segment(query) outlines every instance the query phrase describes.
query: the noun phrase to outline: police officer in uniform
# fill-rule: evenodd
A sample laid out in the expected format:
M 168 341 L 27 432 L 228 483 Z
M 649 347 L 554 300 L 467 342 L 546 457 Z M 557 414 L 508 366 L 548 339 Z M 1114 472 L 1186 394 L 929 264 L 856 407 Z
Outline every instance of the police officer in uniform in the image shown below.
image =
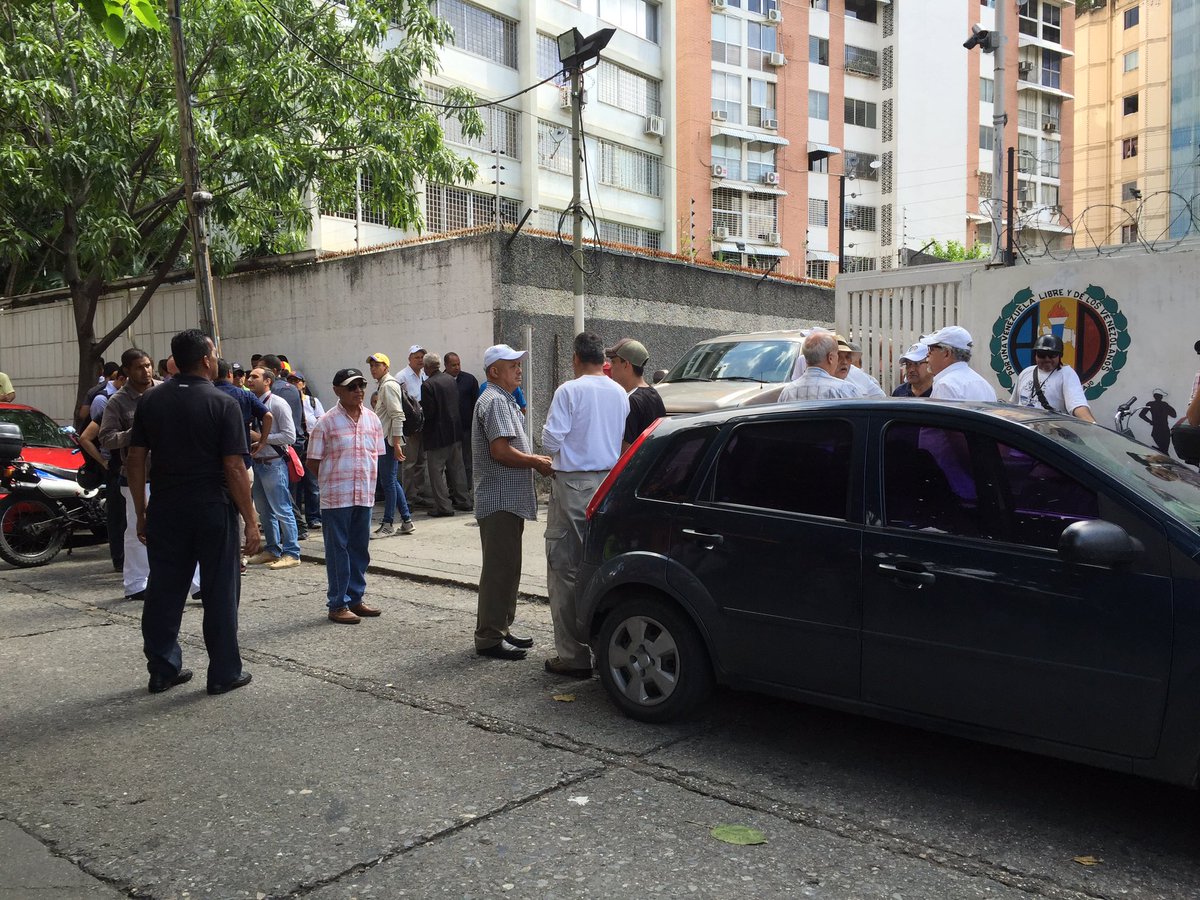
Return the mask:
M 219 361 L 212 341 L 198 329 L 177 333 L 170 346 L 180 374 L 141 398 L 132 431 L 127 470 L 135 507 L 137 537 L 146 545 L 150 572 L 141 623 L 151 693 L 159 693 L 191 679 L 193 672 L 183 668 L 178 634 L 189 585 L 198 563 L 203 585 L 203 633 L 209 660 L 207 687 L 209 694 L 220 694 L 249 684 L 251 675 L 243 671 L 237 637 L 237 616 L 240 588 L 237 513 L 245 520 L 244 554 L 254 554 L 259 546 L 258 522 L 243 459 L 249 447 L 238 404 L 213 385 Z M 147 508 L 145 486 L 149 469 L 154 492 Z

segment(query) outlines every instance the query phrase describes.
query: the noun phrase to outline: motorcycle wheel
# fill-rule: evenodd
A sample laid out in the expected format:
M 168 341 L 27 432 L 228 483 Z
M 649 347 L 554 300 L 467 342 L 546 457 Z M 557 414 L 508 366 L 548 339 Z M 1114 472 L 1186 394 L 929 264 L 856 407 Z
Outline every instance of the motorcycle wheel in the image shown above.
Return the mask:
M 41 500 L 20 498 L 9 495 L 0 504 L 0 557 L 15 566 L 27 568 L 48 564 L 60 551 L 68 538 L 69 529 L 58 525 L 51 527 L 38 527 L 61 517 L 54 508 Z

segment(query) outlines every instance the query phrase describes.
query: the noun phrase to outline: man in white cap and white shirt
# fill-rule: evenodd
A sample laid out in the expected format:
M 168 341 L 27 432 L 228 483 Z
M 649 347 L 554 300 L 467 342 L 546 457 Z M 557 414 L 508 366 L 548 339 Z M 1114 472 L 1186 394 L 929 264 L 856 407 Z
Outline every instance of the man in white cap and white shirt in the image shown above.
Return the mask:
M 910 347 L 898 360 L 902 373 L 902 383 L 892 391 L 892 397 L 915 398 L 931 397 L 933 376 L 928 363 L 929 347 L 919 342 Z
M 404 458 L 401 471 L 401 482 L 409 507 L 432 507 L 426 470 L 426 457 L 422 435 L 419 429 L 414 430 L 410 428 L 405 433 Z M 408 365 L 397 376 L 407 395 L 420 410 L 422 384 L 427 378 L 423 366 L 426 349 L 415 343 L 408 350 Z
M 960 326 L 950 325 L 922 338 L 920 342 L 929 348 L 928 355 L 929 364 L 933 374 L 932 399 L 966 400 L 996 402 L 997 398 L 994 390 L 985 379 L 969 367 L 973 342 L 970 332 Z
M 575 581 L 582 555 L 582 538 L 588 502 L 619 457 L 630 405 L 624 388 L 604 374 L 605 348 L 599 336 L 585 331 L 574 338 L 572 364 L 576 378 L 559 386 L 554 394 L 542 434 L 542 446 L 552 455 L 554 474 L 545 532 L 548 589 L 557 655 L 545 661 L 546 672 L 567 677 L 590 678 L 593 670 L 588 637 L 580 632 L 575 614 Z
M 502 343 L 488 348 L 484 354 L 485 385 L 475 404 L 469 425 L 473 459 L 474 511 L 479 527 L 483 556 L 479 587 L 475 644 L 477 654 L 504 660 L 523 660 L 534 641 L 511 634 L 521 573 L 523 522 L 536 520 L 537 503 L 532 470 L 549 477 L 552 472 L 550 457 L 531 454 L 525 430 L 525 420 L 513 395 L 522 378 L 522 361 L 526 354 Z
M 856 387 L 864 398 L 872 399 L 879 398 L 886 398 L 886 394 L 876 379 L 861 368 L 862 356 L 861 348 L 856 343 L 846 342 L 850 349 L 850 366 L 845 379 Z

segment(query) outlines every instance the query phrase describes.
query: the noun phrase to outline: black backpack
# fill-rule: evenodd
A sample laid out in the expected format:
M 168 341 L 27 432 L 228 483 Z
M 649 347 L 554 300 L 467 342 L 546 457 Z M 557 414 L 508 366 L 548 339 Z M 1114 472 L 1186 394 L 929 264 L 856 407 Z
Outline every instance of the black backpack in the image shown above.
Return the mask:
M 408 392 L 401 386 L 400 390 L 403 410 L 405 417 L 403 425 L 403 434 L 407 436 L 419 433 L 423 430 L 424 418 L 423 411 L 419 403 L 411 398 Z

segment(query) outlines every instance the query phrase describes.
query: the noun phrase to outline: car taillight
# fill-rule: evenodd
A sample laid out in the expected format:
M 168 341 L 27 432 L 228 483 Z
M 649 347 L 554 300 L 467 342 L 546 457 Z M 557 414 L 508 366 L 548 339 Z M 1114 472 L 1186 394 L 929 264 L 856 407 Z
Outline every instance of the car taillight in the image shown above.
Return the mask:
M 629 460 L 645 440 L 664 419 L 658 418 L 646 428 L 621 456 L 593 495 L 586 509 L 586 519 L 590 521 L 595 511 L 599 506 Z

